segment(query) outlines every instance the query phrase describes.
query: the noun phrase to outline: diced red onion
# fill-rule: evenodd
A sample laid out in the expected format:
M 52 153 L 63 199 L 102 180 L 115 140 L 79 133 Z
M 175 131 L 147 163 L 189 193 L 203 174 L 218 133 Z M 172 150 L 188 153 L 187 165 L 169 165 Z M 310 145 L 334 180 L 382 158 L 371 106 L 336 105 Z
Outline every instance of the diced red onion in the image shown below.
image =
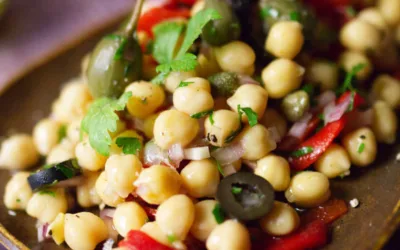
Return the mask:
M 170 158 L 173 162 L 175 166 L 179 166 L 179 164 L 184 158 L 184 152 L 182 146 L 179 144 L 175 144 L 171 146 L 172 147 L 168 150 L 169 160 Z
M 156 145 L 154 141 L 149 141 L 149 142 L 145 144 L 144 151 L 144 164 L 145 164 L 149 166 L 158 164 L 163 163 L 165 163 L 169 165 L 168 152 L 163 150 L 157 145 Z
M 330 103 L 335 101 L 336 100 L 336 96 L 334 92 L 332 90 L 328 90 L 324 92 L 317 97 L 317 104 L 318 108 L 322 108 L 329 104 Z
M 371 126 L 373 122 L 374 114 L 373 109 L 369 109 L 364 111 L 355 110 L 351 112 L 351 119 L 348 119 L 344 128 L 343 133 L 346 134 L 359 128 Z
M 255 161 L 246 160 L 242 160 L 242 163 L 252 169 L 255 170 L 257 166 L 257 162 Z
M 243 85 L 246 84 L 251 84 L 260 85 L 258 81 L 255 80 L 250 76 L 242 74 L 237 74 L 238 78 L 239 84 Z
M 109 217 L 105 217 L 103 218 L 102 218 L 104 222 L 107 227 L 108 231 L 108 237 L 113 240 L 116 241 L 117 241 L 118 237 L 118 233 L 115 229 L 113 225 L 113 219 Z
M 303 117 L 303 118 L 293 124 L 288 133 L 288 136 L 291 136 L 297 138 L 302 138 L 307 129 L 308 124 L 311 119 L 312 119 L 312 115 L 310 113 L 306 113 Z
M 282 139 L 282 138 L 277 128 L 275 127 L 269 127 L 267 128 L 269 132 L 272 139 L 277 143 L 281 141 Z
M 326 105 L 323 112 L 324 116 L 324 120 L 325 124 L 339 120 L 344 114 L 347 110 L 351 102 L 351 100 L 352 96 L 350 95 L 342 102 L 336 105 L 335 104 L 334 102 L 329 103 L 327 106 Z
M 112 238 L 110 238 L 106 240 L 103 244 L 102 250 L 112 250 L 113 248 L 114 243 L 116 239 L 115 240 Z M 118 235 L 117 236 L 118 238 Z
M 100 218 L 104 218 L 106 217 L 113 218 L 114 214 L 116 209 L 112 208 L 107 208 L 100 211 Z
M 61 181 L 54 185 L 53 187 L 61 188 L 74 187 L 82 185 L 85 181 L 86 178 L 83 176 L 78 176 L 65 180 Z
M 42 242 L 46 240 L 51 238 L 52 237 L 48 234 L 49 228 L 49 223 L 42 223 L 38 221 L 37 221 L 36 225 L 37 229 L 37 232 L 38 242 Z
M 227 165 L 222 165 L 223 172 L 225 176 L 227 176 L 233 174 L 237 172 L 236 168 L 232 165 L 234 164 L 225 164 Z
M 244 152 L 245 152 L 243 147 L 240 142 L 236 142 L 226 147 L 220 148 L 212 152 L 211 155 L 214 158 L 222 165 L 226 165 L 231 164 L 238 160 L 243 156 Z
M 144 120 L 141 119 L 136 117 L 134 117 L 132 118 L 134 129 L 142 132 L 144 131 Z
M 184 159 L 191 160 L 200 160 L 210 158 L 210 154 L 209 147 L 205 146 L 201 147 L 197 147 L 184 149 Z
M 135 193 L 140 197 L 146 196 L 147 195 L 149 191 L 147 186 L 143 184 L 135 182 L 134 185 L 135 186 L 137 187 Z

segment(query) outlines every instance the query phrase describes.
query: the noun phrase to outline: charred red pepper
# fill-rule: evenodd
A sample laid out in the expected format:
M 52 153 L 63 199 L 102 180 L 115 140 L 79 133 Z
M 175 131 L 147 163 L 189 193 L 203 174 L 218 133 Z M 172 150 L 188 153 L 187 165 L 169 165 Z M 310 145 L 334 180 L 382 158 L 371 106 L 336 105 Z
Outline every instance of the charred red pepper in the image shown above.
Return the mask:
M 137 230 L 131 230 L 125 239 L 119 242 L 118 246 L 126 248 L 130 250 L 173 250 L 173 249 L 167 246 L 160 243 L 149 236 L 145 233 L 141 231 Z
M 331 223 L 343 215 L 347 213 L 348 209 L 348 208 L 345 201 L 338 199 L 334 198 L 332 199 L 331 199 L 319 206 L 311 209 L 307 211 L 304 215 L 302 215 L 301 219 L 303 223 L 309 223 L 318 220 L 327 224 Z

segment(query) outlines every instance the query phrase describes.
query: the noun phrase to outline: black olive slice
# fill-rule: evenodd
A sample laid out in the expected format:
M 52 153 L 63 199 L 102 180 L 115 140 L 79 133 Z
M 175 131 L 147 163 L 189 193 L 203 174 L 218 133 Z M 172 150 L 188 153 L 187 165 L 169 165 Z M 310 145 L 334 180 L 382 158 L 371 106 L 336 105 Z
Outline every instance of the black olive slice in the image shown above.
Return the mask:
M 34 190 L 57 183 L 57 182 L 65 180 L 72 178 L 81 174 L 81 169 L 78 164 L 76 159 L 72 159 L 54 165 L 43 169 L 35 173 L 31 174 L 28 178 L 28 182 L 32 190 Z
M 272 209 L 274 200 L 274 192 L 273 188 L 269 182 L 263 178 L 250 172 L 239 172 L 223 178 L 219 185 L 216 197 L 224 211 L 231 216 L 240 220 L 247 221 L 255 220 L 260 218 L 267 214 Z

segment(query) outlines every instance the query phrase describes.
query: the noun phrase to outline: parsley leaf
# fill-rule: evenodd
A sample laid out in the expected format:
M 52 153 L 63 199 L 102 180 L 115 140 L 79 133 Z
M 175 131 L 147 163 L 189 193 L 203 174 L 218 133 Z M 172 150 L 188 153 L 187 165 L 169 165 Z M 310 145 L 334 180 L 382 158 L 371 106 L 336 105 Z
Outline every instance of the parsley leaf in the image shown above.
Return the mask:
M 177 88 L 184 87 L 185 87 L 189 85 L 195 83 L 193 82 L 189 82 L 181 81 Z
M 18 198 L 17 197 L 16 202 L 20 203 L 22 201 Z
M 134 137 L 119 137 L 116 139 L 116 143 L 118 147 L 122 148 L 124 154 L 137 154 L 140 150 L 142 146 L 141 147 L 141 143 L 139 139 Z
M 275 18 L 279 17 L 280 14 L 278 10 L 276 9 L 274 9 L 269 7 L 265 7 L 260 10 L 260 15 L 262 19 L 264 19 L 268 17 L 269 16 Z
M 169 234 L 168 236 L 167 234 L 167 238 L 170 244 L 171 243 L 172 243 L 176 241 L 177 240 L 175 236 L 173 234 Z
M 239 194 L 244 190 L 240 187 L 233 186 L 231 189 L 232 194 Z
M 225 215 L 224 212 L 221 207 L 219 203 L 217 203 L 212 211 L 212 212 L 217 223 L 219 224 L 223 223 L 225 219 Z
M 238 112 L 242 112 L 246 114 L 247 118 L 248 118 L 249 124 L 251 127 L 255 126 L 258 122 L 257 114 L 249 107 L 245 107 L 243 108 L 238 105 Z
M 75 176 L 75 172 L 71 169 L 70 168 L 65 166 L 62 164 L 57 164 L 56 166 L 55 164 L 55 168 L 59 170 L 63 173 L 63 175 L 69 179 Z
M 291 155 L 294 157 L 300 157 L 313 152 L 313 147 L 311 147 L 305 146 L 307 147 L 303 147 L 298 150 L 294 151 Z
M 219 171 L 222 176 L 225 176 L 223 169 L 221 165 L 218 160 L 215 159 L 217 166 L 218 171 Z
M 313 85 L 308 83 L 308 84 L 303 85 L 303 87 L 301 89 L 307 93 L 310 97 L 314 95 L 315 91 L 315 89 Z
M 350 72 L 347 72 L 343 85 L 338 89 L 337 93 L 340 94 L 341 94 L 348 90 L 355 91 L 355 89 L 352 85 L 353 79 L 359 71 L 360 72 L 366 65 L 367 64 L 359 63 L 352 68 Z
M 209 110 L 207 111 L 201 112 L 190 115 L 191 118 L 199 119 L 205 116 L 209 115 L 213 113 L 213 110 Z
M 290 20 L 293 21 L 298 21 L 296 22 L 300 21 L 300 13 L 296 11 L 292 11 L 291 13 L 290 11 L 289 17 L 290 15 Z
M 56 195 L 54 191 L 48 190 L 44 189 L 46 190 L 43 190 L 39 191 L 39 194 L 42 195 L 49 195 L 53 197 L 56 197 Z
M 173 60 L 174 52 L 174 48 L 175 48 L 181 33 L 183 32 L 184 25 L 174 22 L 163 22 L 157 25 L 153 28 L 153 32 L 155 36 L 155 40 L 153 46 L 153 56 L 157 61 L 157 62 L 161 64 L 168 63 Z
M 215 125 L 214 124 L 213 112 L 212 111 L 209 115 L 209 118 L 211 125 Z
M 67 133 L 67 126 L 63 124 L 64 125 L 61 125 L 58 131 L 58 142 L 60 142 L 66 137 Z
M 365 148 L 365 144 L 363 141 L 359 146 L 357 150 L 357 151 L 360 155 L 364 150 Z
M 81 129 L 89 135 L 89 141 L 91 146 L 100 154 L 105 156 L 109 156 L 110 147 L 112 140 L 109 132 L 115 132 L 117 129 L 117 122 L 119 118 L 115 111 L 119 111 L 124 110 L 127 102 L 133 93 L 130 92 L 126 92 L 117 100 L 104 97 L 96 100 L 91 104 L 89 109 L 81 124 Z

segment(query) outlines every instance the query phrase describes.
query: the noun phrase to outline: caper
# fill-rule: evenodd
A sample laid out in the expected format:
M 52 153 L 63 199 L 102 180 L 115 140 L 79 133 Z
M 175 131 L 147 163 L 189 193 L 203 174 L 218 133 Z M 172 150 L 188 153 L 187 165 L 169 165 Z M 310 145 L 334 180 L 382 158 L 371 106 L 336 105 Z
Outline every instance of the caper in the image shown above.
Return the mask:
M 217 10 L 222 17 L 221 19 L 211 21 L 203 28 L 202 33 L 202 37 L 208 44 L 216 46 L 220 46 L 234 40 L 238 39 L 240 35 L 240 24 L 235 14 L 232 10 L 231 6 L 224 0 L 205 0 L 205 8 L 211 8 Z
M 212 89 L 213 95 L 216 95 L 226 97 L 232 96 L 236 90 L 240 86 L 237 74 L 235 73 L 226 72 L 222 72 L 211 76 L 207 79 L 210 81 Z
M 139 80 L 142 72 L 142 54 L 140 46 L 134 34 L 136 30 L 137 23 L 144 0 L 137 0 L 135 6 L 133 13 L 124 28 L 117 31 L 113 34 L 105 36 L 96 46 L 91 55 L 87 71 L 88 84 L 90 92 L 95 98 L 104 97 L 118 97 L 123 93 L 126 86 L 130 83 L 136 80 Z
M 249 172 L 237 172 L 222 179 L 218 187 L 216 197 L 222 208 L 229 215 L 240 220 L 247 221 L 259 219 L 264 216 L 272 209 L 274 200 L 274 189 L 268 181 L 259 176 Z
M 284 98 L 282 102 L 281 107 L 288 120 L 292 121 L 293 122 L 300 120 L 307 111 L 309 109 L 310 103 L 309 95 L 303 90 L 299 90 L 288 95 Z

